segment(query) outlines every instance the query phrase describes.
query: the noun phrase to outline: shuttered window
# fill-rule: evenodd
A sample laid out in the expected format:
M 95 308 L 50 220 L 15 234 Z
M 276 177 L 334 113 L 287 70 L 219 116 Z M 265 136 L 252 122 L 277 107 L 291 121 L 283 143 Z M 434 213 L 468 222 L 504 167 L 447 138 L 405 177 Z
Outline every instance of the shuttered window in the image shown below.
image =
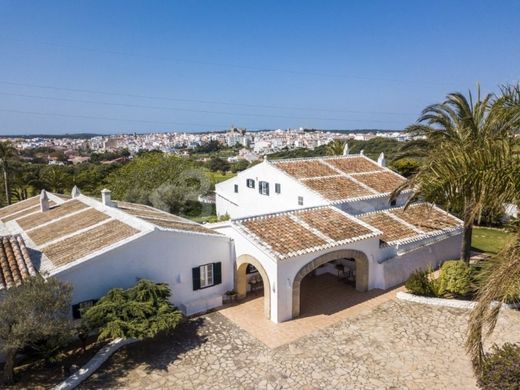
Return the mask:
M 269 195 L 269 183 L 264 181 L 260 181 L 259 184 L 259 193 L 263 195 Z
M 220 261 L 216 263 L 211 263 L 196 267 L 192 269 L 193 281 L 193 290 L 197 290 L 217 285 L 222 283 L 222 265 Z
M 255 183 L 254 179 L 247 179 L 246 182 L 247 187 L 250 188 L 255 188 Z

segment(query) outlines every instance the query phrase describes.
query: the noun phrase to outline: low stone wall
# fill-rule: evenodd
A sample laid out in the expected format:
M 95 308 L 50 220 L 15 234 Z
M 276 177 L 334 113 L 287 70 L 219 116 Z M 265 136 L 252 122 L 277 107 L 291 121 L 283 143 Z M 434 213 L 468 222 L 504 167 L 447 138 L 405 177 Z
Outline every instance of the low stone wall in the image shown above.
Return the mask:
M 96 354 L 91 360 L 75 373 L 55 387 L 51 390 L 71 390 L 77 387 L 82 382 L 95 372 L 112 354 L 122 347 L 136 341 L 136 339 L 125 339 L 119 338 L 114 340 L 100 350 Z
M 396 298 L 400 300 L 408 301 L 417 303 L 430 305 L 437 306 L 449 307 L 463 309 L 473 309 L 477 304 L 477 302 L 473 301 L 460 300 L 456 299 L 450 299 L 420 296 L 413 294 L 401 291 L 396 293 Z M 520 303 L 514 304 L 509 304 L 501 303 L 503 308 L 513 309 L 517 309 L 520 307 Z M 494 306 L 500 303 L 498 302 L 493 302 Z

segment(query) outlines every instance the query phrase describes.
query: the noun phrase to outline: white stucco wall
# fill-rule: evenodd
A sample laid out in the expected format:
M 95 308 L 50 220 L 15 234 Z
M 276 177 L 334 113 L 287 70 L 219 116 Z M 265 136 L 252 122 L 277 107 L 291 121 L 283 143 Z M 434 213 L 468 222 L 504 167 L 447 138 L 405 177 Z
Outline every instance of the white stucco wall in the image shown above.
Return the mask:
M 265 161 L 253 167 L 241 172 L 235 177 L 216 185 L 216 209 L 218 217 L 227 214 L 233 219 L 256 215 L 323 205 L 329 203 L 318 194 L 308 189 L 295 179 Z M 269 195 L 263 195 L 259 193 L 259 181 L 265 181 L 269 183 Z M 247 188 L 246 179 L 255 179 L 255 188 Z M 275 190 L 275 183 L 281 183 L 281 193 L 277 194 Z M 304 202 L 303 206 L 297 204 L 299 195 L 303 197 Z M 234 187 L 237 183 L 239 187 L 239 193 L 234 193 Z
M 372 274 L 374 277 L 374 288 L 388 289 L 405 282 L 408 278 L 415 270 L 428 268 L 430 265 L 433 269 L 437 269 L 445 260 L 459 259 L 462 236 L 459 232 L 458 234 L 452 236 L 430 244 L 417 247 L 417 248 L 395 256 L 380 263 L 376 262 Z
M 127 288 L 133 286 L 139 278 L 149 279 L 156 282 L 164 282 L 170 285 L 172 292 L 172 303 L 178 306 L 199 300 L 211 302 L 214 297 L 223 295 L 225 291 L 233 289 L 233 261 L 234 257 L 232 241 L 226 237 L 211 236 L 178 232 L 155 230 L 149 234 L 60 272 L 56 273 L 56 277 L 73 284 L 73 304 L 86 300 L 100 298 L 110 289 L 116 287 Z M 214 262 L 222 262 L 222 284 L 194 291 L 192 284 L 192 268 Z

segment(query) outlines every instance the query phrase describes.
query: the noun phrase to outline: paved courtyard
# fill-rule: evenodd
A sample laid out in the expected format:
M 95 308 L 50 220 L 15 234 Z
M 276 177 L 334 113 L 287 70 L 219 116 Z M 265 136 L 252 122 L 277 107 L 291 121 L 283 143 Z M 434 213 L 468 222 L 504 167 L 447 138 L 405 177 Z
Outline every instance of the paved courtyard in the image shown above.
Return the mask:
M 220 310 L 221 313 L 237 325 L 269 347 L 274 348 L 295 341 L 300 338 L 350 317 L 371 311 L 377 306 L 394 298 L 397 291 L 405 289 L 402 287 L 387 291 L 376 289 L 366 292 L 359 292 L 351 285 L 347 284 L 333 275 L 327 273 L 316 277 L 307 277 L 302 281 L 301 294 L 301 316 L 294 320 L 276 324 L 265 317 L 264 312 L 264 300 L 261 293 L 259 297 L 255 293 L 251 293 L 249 299 L 239 304 Z
M 476 387 L 470 364 L 463 349 L 468 311 L 428 306 L 403 301 L 391 300 L 366 313 L 351 317 L 277 348 L 269 348 L 218 312 L 212 313 L 183 325 L 174 336 L 132 345 L 117 353 L 83 385 L 84 389 L 104 388 L 155 389 L 173 388 L 178 389 L 287 389 L 336 388 L 361 389 L 471 389 Z M 499 320 L 494 341 L 520 341 L 520 312 L 505 310 Z

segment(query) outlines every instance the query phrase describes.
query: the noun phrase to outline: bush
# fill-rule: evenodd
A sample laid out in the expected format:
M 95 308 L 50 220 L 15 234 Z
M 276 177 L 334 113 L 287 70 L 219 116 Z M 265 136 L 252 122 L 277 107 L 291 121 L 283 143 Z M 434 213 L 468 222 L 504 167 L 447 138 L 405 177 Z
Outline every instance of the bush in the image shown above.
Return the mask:
M 471 268 L 463 261 L 457 260 L 445 261 L 440 269 L 440 273 L 438 281 L 439 285 L 439 295 L 443 295 L 447 293 L 453 294 L 459 296 L 465 296 L 472 292 L 472 275 Z
M 486 389 L 519 389 L 520 379 L 520 345 L 516 344 L 506 343 L 502 347 L 494 346 L 491 352 L 486 355 L 478 383 L 479 387 Z
M 433 281 L 432 283 L 430 276 L 431 274 L 431 268 L 426 270 L 417 270 L 412 273 L 408 279 L 405 284 L 406 289 L 411 293 L 416 295 L 423 296 L 431 297 L 436 296 L 436 287 Z

